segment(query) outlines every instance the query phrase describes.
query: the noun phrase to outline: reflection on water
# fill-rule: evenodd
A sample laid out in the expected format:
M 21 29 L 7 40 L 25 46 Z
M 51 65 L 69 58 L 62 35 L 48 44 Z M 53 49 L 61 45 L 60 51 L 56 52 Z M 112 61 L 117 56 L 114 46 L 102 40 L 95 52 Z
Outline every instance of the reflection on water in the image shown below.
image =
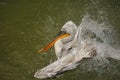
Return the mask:
M 39 69 L 47 65 L 51 62 L 52 62 L 56 59 L 53 48 L 47 52 L 43 53 L 45 54 L 40 54 L 36 52 L 55 36 L 55 35 L 60 29 L 63 24 L 69 20 L 75 21 L 74 22 L 78 25 L 80 24 L 81 20 L 84 15 L 89 14 L 94 20 L 99 22 L 99 23 L 103 22 L 107 23 L 108 21 L 111 25 L 112 34 L 110 40 L 109 44 L 118 49 L 120 48 L 120 44 L 119 40 L 120 36 L 119 17 L 120 7 L 119 0 L 110 0 L 109 2 L 106 0 L 100 0 L 102 1 L 96 0 L 74 0 L 58 0 L 53 0 L 49 1 L 41 0 L 22 0 L 18 1 L 12 0 L 11 1 L 7 0 L 0 0 L 0 56 L 0 79 L 3 80 L 37 80 L 37 79 L 33 77 L 33 76 L 37 69 Z M 69 80 L 79 80 L 77 79 L 86 80 L 118 80 L 120 79 L 119 74 L 120 76 L 120 61 L 109 59 L 111 64 L 107 67 L 102 67 L 105 72 L 100 74 L 99 70 L 87 70 L 85 69 L 90 67 L 89 61 L 81 63 L 81 64 L 80 68 L 78 68 L 72 71 L 66 72 L 63 76 L 63 74 L 59 77 L 54 79 L 57 80 Z M 109 71 L 106 69 L 110 68 L 110 70 Z

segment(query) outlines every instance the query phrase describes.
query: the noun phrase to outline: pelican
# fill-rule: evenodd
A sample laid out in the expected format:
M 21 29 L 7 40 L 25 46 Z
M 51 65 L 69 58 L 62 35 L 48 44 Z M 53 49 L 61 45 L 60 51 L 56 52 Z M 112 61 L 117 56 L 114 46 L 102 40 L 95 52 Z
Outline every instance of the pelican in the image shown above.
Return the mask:
M 46 78 L 53 77 L 62 72 L 76 68 L 79 64 L 79 62 L 83 59 L 90 58 L 98 59 L 96 60 L 102 59 L 106 60 L 109 56 L 110 57 L 114 59 L 120 60 L 120 50 L 117 50 L 113 48 L 109 45 L 104 42 L 105 41 L 101 42 L 95 40 L 97 39 L 90 36 L 93 35 L 97 36 L 97 35 L 86 27 L 86 24 L 85 20 L 82 20 L 82 22 L 78 28 L 72 21 L 69 21 L 61 28 L 62 34 L 58 35 L 60 36 L 56 38 L 45 47 L 40 50 L 39 52 L 42 52 L 48 50 L 53 44 L 55 47 L 55 51 L 56 55 L 58 58 L 59 59 L 49 65 L 39 70 L 35 73 L 34 77 L 39 78 Z M 90 21 L 86 21 L 88 22 L 87 24 L 92 24 L 92 22 Z M 64 35 L 63 33 L 64 31 Z

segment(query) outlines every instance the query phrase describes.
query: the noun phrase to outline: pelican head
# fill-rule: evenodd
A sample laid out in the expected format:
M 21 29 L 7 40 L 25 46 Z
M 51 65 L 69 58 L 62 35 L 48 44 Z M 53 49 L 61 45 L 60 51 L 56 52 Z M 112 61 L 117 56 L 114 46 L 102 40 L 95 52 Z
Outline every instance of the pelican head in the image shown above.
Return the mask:
M 55 45 L 55 52 L 56 54 L 60 54 L 60 52 L 63 46 L 67 43 L 73 40 L 76 33 L 77 27 L 72 21 L 67 21 L 69 22 L 65 23 L 61 29 L 61 31 L 56 35 L 55 39 L 50 42 L 50 43 L 40 50 L 39 51 L 40 53 L 46 51 L 54 45 Z
M 61 31 L 63 31 L 70 34 L 71 35 L 75 34 L 76 32 L 77 26 L 71 21 L 67 21 L 69 22 L 65 23 L 61 29 Z
M 76 33 L 77 27 L 72 21 L 69 21 L 65 24 L 64 25 L 61 29 L 61 31 L 63 31 L 69 34 L 70 34 L 70 36 L 63 39 L 62 41 L 65 43 L 69 42 L 69 41 L 73 40 L 74 37 Z

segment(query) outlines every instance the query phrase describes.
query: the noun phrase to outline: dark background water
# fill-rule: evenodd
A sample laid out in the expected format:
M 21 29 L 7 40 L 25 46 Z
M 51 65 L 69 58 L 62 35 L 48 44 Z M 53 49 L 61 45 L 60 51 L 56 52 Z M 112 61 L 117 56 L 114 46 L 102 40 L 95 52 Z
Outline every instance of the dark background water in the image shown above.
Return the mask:
M 33 76 L 36 71 L 41 68 L 42 68 L 52 62 L 56 59 L 53 48 L 43 54 L 41 54 L 37 53 L 37 51 L 49 42 L 59 31 L 63 24 L 69 20 L 71 20 L 77 24 L 78 25 L 79 25 L 84 15 L 88 14 L 95 20 L 99 22 L 103 21 L 107 21 L 108 22 L 113 26 L 112 28 L 114 31 L 114 41 L 112 45 L 114 44 L 116 48 L 120 49 L 120 41 L 119 43 L 120 35 L 120 1 L 118 0 L 0 0 L 0 80 L 39 80 L 33 77 Z M 99 72 L 93 71 L 83 71 L 78 68 L 74 70 L 66 72 L 59 77 L 57 78 L 45 79 L 48 80 L 119 80 L 120 78 L 120 61 L 115 60 L 111 59 L 109 63 L 116 66 L 110 70 L 110 71 L 99 74 Z M 107 71 L 106 69 L 105 67 L 105 71 Z

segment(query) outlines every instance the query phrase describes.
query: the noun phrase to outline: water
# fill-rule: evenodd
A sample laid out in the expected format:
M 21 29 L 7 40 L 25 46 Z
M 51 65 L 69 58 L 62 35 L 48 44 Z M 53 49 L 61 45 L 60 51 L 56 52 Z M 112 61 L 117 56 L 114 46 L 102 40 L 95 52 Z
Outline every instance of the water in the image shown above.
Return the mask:
M 78 25 L 79 25 L 83 16 L 87 14 L 91 16 L 91 18 L 100 23 L 104 22 L 109 24 L 112 31 L 110 38 L 110 40 L 108 39 L 110 45 L 111 45 L 117 49 L 120 49 L 120 41 L 119 43 L 120 35 L 120 25 L 119 21 L 120 15 L 119 17 L 120 9 L 120 4 L 119 0 L 109 0 L 111 1 L 103 0 L 72 0 L 46 0 L 48 1 L 42 0 L 22 0 L 18 1 L 14 0 L 8 1 L 10 0 L 0 0 L 0 55 L 1 53 L 0 60 L 0 80 L 39 80 L 33 77 L 33 76 L 36 71 L 37 70 L 47 65 L 52 62 L 56 59 L 53 48 L 43 54 L 36 53 L 38 52 L 37 51 L 50 41 L 52 40 L 54 36 L 58 33 L 63 24 L 69 20 L 75 21 L 74 22 Z M 102 69 L 98 70 L 85 70 L 90 67 L 90 63 L 81 63 L 81 66 L 75 70 L 69 71 L 57 78 L 53 78 L 49 80 L 79 80 L 77 79 L 84 80 L 119 80 L 120 78 L 120 61 L 112 59 L 110 59 L 110 65 L 107 66 L 109 67 L 102 67 Z M 102 73 L 99 72 L 102 71 Z M 109 68 L 110 70 L 107 69 Z M 49 79 L 44 79 L 47 80 Z

